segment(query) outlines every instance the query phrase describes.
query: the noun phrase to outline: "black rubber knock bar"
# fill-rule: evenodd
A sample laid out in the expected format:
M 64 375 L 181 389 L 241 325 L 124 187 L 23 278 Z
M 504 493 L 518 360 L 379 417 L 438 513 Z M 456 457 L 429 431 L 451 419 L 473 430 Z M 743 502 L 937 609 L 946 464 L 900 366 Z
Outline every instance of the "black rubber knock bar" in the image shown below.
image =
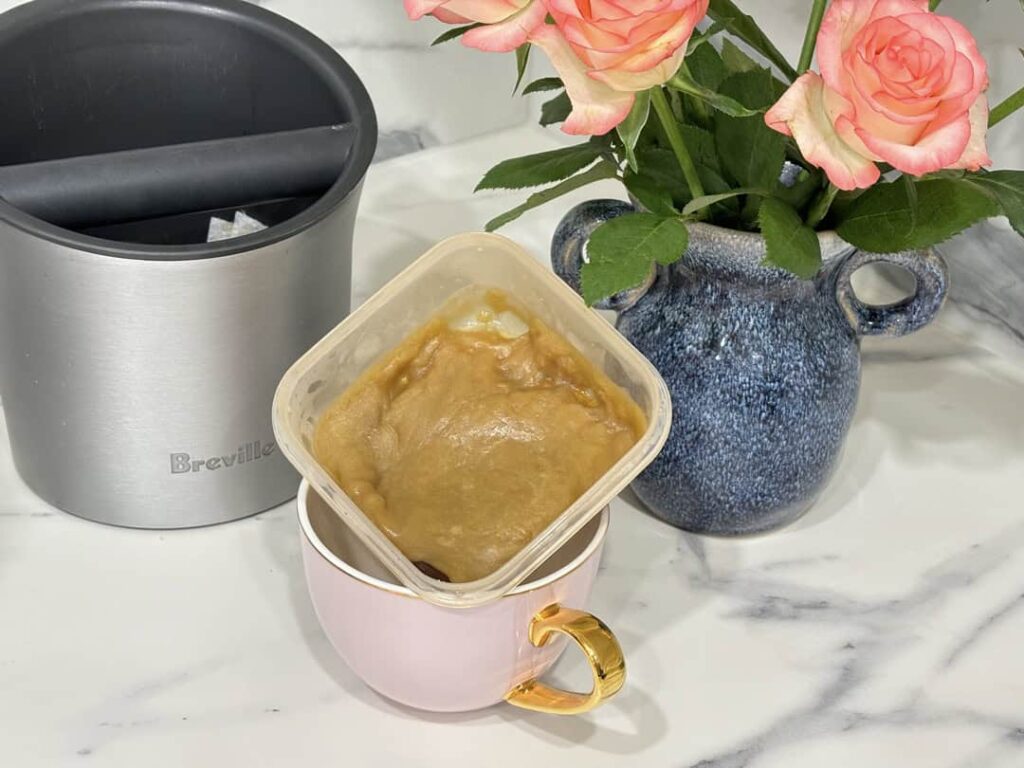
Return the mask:
M 341 173 L 356 139 L 356 129 L 351 124 L 344 124 L 125 151 L 0 167 L 0 197 L 18 209 L 55 225 L 75 229 L 250 205 L 261 202 L 317 194 L 330 189 Z

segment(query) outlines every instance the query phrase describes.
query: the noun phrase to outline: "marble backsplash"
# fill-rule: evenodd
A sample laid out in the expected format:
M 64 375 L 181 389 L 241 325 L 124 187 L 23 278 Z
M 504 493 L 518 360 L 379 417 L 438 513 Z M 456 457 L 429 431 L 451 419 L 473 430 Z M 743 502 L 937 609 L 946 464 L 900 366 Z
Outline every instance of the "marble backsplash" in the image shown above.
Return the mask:
M 432 48 L 429 43 L 446 27 L 430 18 L 414 24 L 407 19 L 401 0 L 255 0 L 257 4 L 283 15 L 309 29 L 337 49 L 362 78 L 376 105 L 381 131 L 377 160 L 440 144 L 446 144 L 520 124 L 529 117 L 529 102 L 510 96 L 515 82 L 515 63 L 511 56 L 487 55 L 472 51 L 456 42 Z
M 411 24 L 406 17 L 401 0 L 252 0 L 258 4 L 283 15 L 308 28 L 338 49 L 365 81 L 377 107 L 381 128 L 379 160 L 429 146 L 451 143 L 536 119 L 536 102 L 511 96 L 515 66 L 510 56 L 485 54 L 467 49 L 457 43 L 430 48 L 430 41 L 446 27 L 430 19 Z M 994 0 L 985 4 L 974 0 L 943 0 L 942 11 L 960 18 L 976 35 L 989 63 L 992 82 L 991 99 L 994 104 L 1024 83 L 1024 59 L 1019 52 L 1024 19 L 1018 0 Z M 795 58 L 799 50 L 809 5 L 808 0 L 743 0 L 742 7 L 754 16 L 783 51 Z M 1017 114 L 990 135 L 990 148 L 997 166 L 1024 167 L 1024 114 Z M 20 4 L 25 0 L 0 0 L 0 12 Z
M 969 315 L 996 327 L 1005 332 L 1024 352 L 1024 240 L 1011 229 L 1004 218 L 982 223 L 938 248 L 949 266 L 951 298 Z
M 515 63 L 509 56 L 483 55 L 455 43 L 431 48 L 430 43 L 446 27 L 431 19 L 414 24 L 407 19 L 401 0 L 254 0 L 258 4 L 289 18 L 314 32 L 338 50 L 362 78 L 376 106 L 381 130 L 377 161 L 438 144 L 448 144 L 522 123 L 528 118 L 530 106 L 526 99 L 510 97 L 515 80 Z M 0 0 L 0 13 L 22 4 L 25 0 Z
M 451 143 L 536 119 L 537 101 L 511 96 L 515 68 L 511 56 L 483 54 L 454 43 L 433 48 L 428 44 L 445 27 L 429 19 L 414 24 L 407 20 L 400 0 L 253 0 L 312 30 L 340 51 L 365 81 L 377 108 L 381 129 L 378 161 L 434 145 Z M 942 247 L 951 265 L 954 298 L 999 322 L 1024 342 L 1024 244 L 1000 221 L 980 226 Z M 1024 58 L 1020 53 L 1024 14 L 1017 0 L 943 0 L 942 11 L 960 18 L 975 34 L 991 68 L 990 102 L 1000 101 L 1024 83 Z M 743 0 L 742 7 L 757 19 L 782 50 L 795 57 L 800 47 L 809 2 L 805 0 Z M 1024 167 L 1024 110 L 1001 124 L 988 138 L 995 167 Z M 20 4 L 21 0 L 0 0 L 0 12 Z M 543 72 L 543 62 L 537 62 L 537 74 Z

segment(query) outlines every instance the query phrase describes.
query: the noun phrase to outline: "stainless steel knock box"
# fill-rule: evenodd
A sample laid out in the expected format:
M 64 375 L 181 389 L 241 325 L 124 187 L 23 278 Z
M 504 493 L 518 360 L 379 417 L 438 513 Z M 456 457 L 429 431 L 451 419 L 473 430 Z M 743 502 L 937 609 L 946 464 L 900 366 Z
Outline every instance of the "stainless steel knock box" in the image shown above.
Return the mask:
M 0 358 L 0 388 L 15 464 L 22 478 L 44 500 L 66 511 L 103 523 L 146 528 L 180 528 L 232 520 L 272 507 L 293 496 L 299 479 L 275 446 L 270 416 L 275 386 L 291 363 L 348 314 L 353 227 L 361 184 L 377 143 L 377 125 L 370 98 L 356 75 L 332 48 L 293 23 L 243 0 L 36 0 L 0 15 Z M 242 210 L 268 227 L 253 234 L 207 244 L 210 217 Z

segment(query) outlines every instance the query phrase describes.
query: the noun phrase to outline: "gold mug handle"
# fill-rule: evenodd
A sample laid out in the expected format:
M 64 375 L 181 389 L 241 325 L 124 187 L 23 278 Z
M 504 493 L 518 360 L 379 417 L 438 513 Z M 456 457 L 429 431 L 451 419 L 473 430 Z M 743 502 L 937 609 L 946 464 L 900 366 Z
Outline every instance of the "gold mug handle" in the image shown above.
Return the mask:
M 533 711 L 562 715 L 580 714 L 591 710 L 617 693 L 625 682 L 625 661 L 621 647 L 611 630 L 592 614 L 552 604 L 535 615 L 529 627 L 529 639 L 534 646 L 543 647 L 555 633 L 565 634 L 577 643 L 587 657 L 593 675 L 594 689 L 588 694 L 565 691 L 546 685 L 535 678 L 518 685 L 507 694 L 505 700 L 514 706 Z

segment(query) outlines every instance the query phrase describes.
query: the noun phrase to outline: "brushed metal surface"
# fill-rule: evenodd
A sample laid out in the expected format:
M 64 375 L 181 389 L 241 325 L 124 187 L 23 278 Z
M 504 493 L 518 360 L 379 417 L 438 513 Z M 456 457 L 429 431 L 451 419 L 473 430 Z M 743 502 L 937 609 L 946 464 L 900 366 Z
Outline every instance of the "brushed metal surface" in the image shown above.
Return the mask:
M 105 523 L 146 528 L 180 528 L 233 520 L 273 506 L 293 497 L 297 478 L 273 445 L 270 411 L 277 381 L 293 361 L 348 313 L 350 297 L 351 239 L 361 184 L 376 147 L 377 123 L 371 99 L 356 74 L 332 47 L 287 19 L 244 0 L 34 0 L 0 16 L 0 101 L 6 108 L 0 164 L 18 164 L 346 124 L 352 140 L 339 176 L 320 197 L 261 232 L 213 243 L 178 233 L 167 220 L 114 222 L 152 230 L 143 238 L 110 239 L 43 221 L 0 198 L 0 387 L 15 464 L 24 481 L 44 500 L 75 514 Z M 182 209 L 202 213 L 214 201 L 181 186 Z M 238 168 L 224 184 L 239 184 Z M 88 182 L 103 185 L 102 172 Z
M 268 455 L 239 462 L 238 451 L 259 441 L 261 448 L 273 445 L 270 412 L 275 386 L 290 364 L 346 315 L 349 309 L 351 240 L 360 189 L 356 188 L 336 210 L 295 236 L 251 251 L 212 259 L 161 261 L 119 258 L 76 250 L 5 224 L 0 241 L 0 385 L 16 467 L 27 484 L 46 501 L 69 512 L 100 522 L 144 528 L 181 528 L 234 520 L 281 503 L 294 496 L 298 478 L 278 451 L 267 448 Z M 184 454 L 204 464 L 186 472 L 172 473 L 172 454 Z

